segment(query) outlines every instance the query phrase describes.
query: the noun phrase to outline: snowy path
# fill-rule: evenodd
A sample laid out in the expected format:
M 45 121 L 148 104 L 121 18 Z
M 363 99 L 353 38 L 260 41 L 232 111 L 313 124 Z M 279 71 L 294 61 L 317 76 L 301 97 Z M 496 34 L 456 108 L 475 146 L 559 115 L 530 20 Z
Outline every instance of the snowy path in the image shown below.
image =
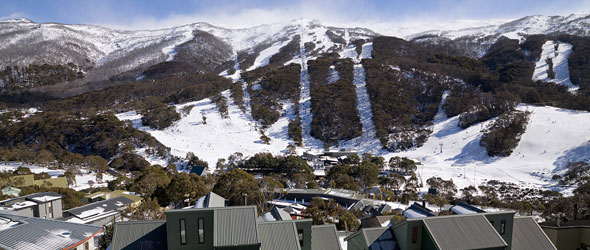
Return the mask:
M 346 58 L 351 58 L 355 62 L 353 75 L 354 75 L 353 83 L 355 86 L 357 101 L 357 108 L 359 112 L 363 132 L 361 136 L 347 141 L 343 141 L 338 144 L 342 148 L 354 149 L 361 153 L 365 153 L 378 154 L 382 149 L 381 143 L 376 137 L 376 130 L 373 121 L 373 117 L 370 100 L 366 87 L 366 78 L 365 71 L 360 61 L 365 58 L 370 58 L 372 47 L 372 43 L 365 43 L 363 47 L 361 55 L 357 55 L 354 46 L 350 46 L 341 53 L 341 57 Z
M 572 51 L 572 44 L 552 41 L 548 41 L 543 44 L 543 48 L 540 59 L 536 63 L 532 79 L 534 81 L 539 80 L 549 82 L 553 82 L 567 86 L 570 92 L 574 92 L 580 87 L 573 84 L 570 80 L 569 73 L 568 58 Z M 553 63 L 553 70 L 555 74 L 555 79 L 550 79 L 548 75 L 548 65 L 546 61 L 550 57 Z M 555 47 L 557 43 L 558 49 L 556 52 Z
M 301 62 L 300 85 L 299 115 L 301 120 L 303 143 L 306 148 L 323 149 L 323 142 L 311 136 L 311 123 L 313 118 L 311 110 L 310 83 L 310 78 L 308 72 L 307 64 L 307 60 L 304 43 L 308 39 L 305 39 L 306 31 L 302 25 L 301 28 L 300 56 Z

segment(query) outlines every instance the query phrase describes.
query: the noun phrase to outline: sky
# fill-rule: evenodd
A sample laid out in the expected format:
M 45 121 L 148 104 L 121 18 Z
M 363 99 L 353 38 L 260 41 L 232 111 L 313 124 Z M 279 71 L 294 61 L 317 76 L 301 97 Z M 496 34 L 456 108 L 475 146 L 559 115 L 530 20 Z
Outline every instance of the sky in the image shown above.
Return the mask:
M 206 22 L 216 25 L 233 28 L 251 27 L 256 25 L 287 21 L 300 18 L 310 18 L 317 19 L 326 24 L 348 27 L 357 26 L 371 28 L 379 32 L 398 32 L 420 26 L 424 29 L 457 28 L 477 25 L 496 24 L 530 15 L 566 15 L 590 10 L 590 0 L 447 0 L 300 0 L 253 0 L 249 1 L 227 0 L 169 0 L 165 1 L 147 0 L 98 0 L 92 1 L 76 0 L 0 0 L 0 19 L 25 17 L 37 22 L 56 22 L 70 24 L 93 24 L 120 29 L 156 29 L 197 22 Z

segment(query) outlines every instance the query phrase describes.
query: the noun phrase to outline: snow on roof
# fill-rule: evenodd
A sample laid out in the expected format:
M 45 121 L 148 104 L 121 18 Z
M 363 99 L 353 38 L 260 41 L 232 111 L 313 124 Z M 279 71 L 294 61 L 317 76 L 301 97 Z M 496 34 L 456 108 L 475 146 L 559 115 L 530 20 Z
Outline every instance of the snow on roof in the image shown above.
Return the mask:
M 44 195 L 45 196 L 33 197 L 30 199 L 40 202 L 46 202 L 55 200 L 60 199 L 61 199 L 61 196 L 58 196 Z
M 24 202 L 20 202 L 12 205 L 11 207 L 14 209 L 19 209 L 23 208 L 37 205 L 37 203 L 30 201 L 22 201 Z
M 473 214 L 477 213 L 477 212 L 461 206 L 453 206 L 452 208 L 451 206 L 451 211 L 457 214 Z
M 92 203 L 65 211 L 73 216 L 67 217 L 66 221 L 77 223 L 86 223 L 90 222 L 106 217 L 117 214 L 123 209 L 125 205 L 131 204 L 133 201 L 125 197 L 119 197 L 111 199 Z
M 18 226 L 16 225 L 21 224 L 17 221 L 14 221 L 10 219 L 2 217 L 0 217 L 0 231 L 11 228 L 11 227 Z
M 61 221 L 5 214 L 0 213 L 0 227 L 2 231 L 0 235 L 0 240 L 2 248 L 23 250 L 66 249 L 85 241 L 90 237 L 102 231 L 101 227 L 88 225 L 82 225 Z

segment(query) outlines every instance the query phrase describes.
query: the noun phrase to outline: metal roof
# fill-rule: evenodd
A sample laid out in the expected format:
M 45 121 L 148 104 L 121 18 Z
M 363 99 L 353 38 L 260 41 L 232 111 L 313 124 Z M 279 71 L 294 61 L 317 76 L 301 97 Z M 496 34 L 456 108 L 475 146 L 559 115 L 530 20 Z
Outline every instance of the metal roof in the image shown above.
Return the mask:
M 312 244 L 311 249 L 314 250 L 342 250 L 336 228 L 334 224 L 328 224 L 324 225 L 312 226 L 311 231 L 311 240 Z
M 282 209 L 280 209 L 275 206 L 270 212 L 276 220 L 292 220 L 291 215 L 287 212 Z
M 213 192 L 210 192 L 200 198 L 196 201 L 195 208 L 200 208 L 219 207 L 225 207 L 225 198 L 221 197 L 221 196 Z
M 432 217 L 436 215 L 432 214 L 430 210 L 417 203 L 415 203 L 403 211 L 403 215 L 407 217 L 408 218 L 413 218 Z
M 451 216 L 431 217 L 422 219 L 422 220 L 434 242 L 441 250 L 452 249 L 476 249 L 483 248 L 504 247 L 508 246 L 484 216 L 479 214 L 474 215 L 461 215 Z
M 111 250 L 117 250 L 125 248 L 130 249 L 155 250 L 162 249 L 167 249 L 167 243 L 166 220 L 157 220 L 155 221 L 143 221 L 117 222 L 114 229 Z
M 94 215 L 97 213 L 89 213 L 89 211 L 94 210 L 103 210 L 99 213 L 105 213 L 111 211 L 117 210 L 123 208 L 127 205 L 133 203 L 133 201 L 125 197 L 117 197 L 112 199 L 91 203 L 86 205 L 74 208 L 64 211 L 69 213 L 77 217 L 84 218 Z
M 256 206 L 246 206 L 244 207 L 238 207 L 216 208 L 214 210 L 214 247 L 248 245 L 261 244 L 258 237 L 257 218 Z
M 485 213 L 485 211 L 469 204 L 459 201 L 458 203 L 450 208 L 451 211 L 456 214 L 470 214 L 481 213 Z
M 263 222 L 259 223 L 260 240 L 261 244 L 261 250 L 273 250 L 277 249 L 286 250 L 299 250 L 301 249 L 299 244 L 296 226 L 293 221 L 278 221 L 274 222 Z
M 512 250 L 524 250 L 535 249 L 542 250 L 557 249 L 553 244 L 547 237 L 538 224 L 534 221 L 532 217 L 515 217 L 513 223 L 512 246 Z
M 0 249 L 31 250 L 64 249 L 78 244 L 93 236 L 102 230 L 101 227 L 89 225 L 70 223 L 62 221 L 12 215 L 0 213 L 0 218 L 17 223 L 0 231 Z
M 367 244 L 367 246 L 371 245 L 373 242 L 387 230 L 387 228 L 366 228 L 361 230 L 365 238 L 365 240 Z

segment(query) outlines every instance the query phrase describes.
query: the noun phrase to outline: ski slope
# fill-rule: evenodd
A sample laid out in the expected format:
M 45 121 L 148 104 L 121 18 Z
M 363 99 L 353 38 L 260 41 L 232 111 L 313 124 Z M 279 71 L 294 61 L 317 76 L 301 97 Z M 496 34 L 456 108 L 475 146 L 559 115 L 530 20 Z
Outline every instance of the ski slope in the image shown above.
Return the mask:
M 568 43 L 558 42 L 549 40 L 545 42 L 542 47 L 542 51 L 541 56 L 536 63 L 532 79 L 534 81 L 541 80 L 539 81 L 552 82 L 567 86 L 569 91 L 573 92 L 580 88 L 578 86 L 573 84 L 570 80 L 569 73 L 568 58 L 572 51 L 572 45 Z M 546 61 L 547 59 L 551 59 L 553 63 L 553 70 L 555 74 L 555 78 L 553 79 L 549 78 L 548 73 L 549 66 Z M 555 46 L 559 46 L 556 52 Z
M 236 152 L 240 152 L 246 156 L 250 156 L 260 152 L 269 152 L 277 155 L 283 153 L 290 142 L 287 128 L 289 120 L 294 118 L 294 114 L 288 113 L 281 116 L 278 121 L 266 130 L 265 134 L 272 139 L 269 146 L 260 140 L 261 135 L 255 122 L 249 114 L 243 114 L 236 104 L 229 105 L 231 101 L 229 90 L 221 93 L 228 99 L 228 107 L 229 119 L 223 119 L 219 113 L 215 104 L 208 98 L 199 101 L 176 105 L 178 111 L 187 106 L 193 106 L 191 112 L 169 127 L 163 130 L 156 130 L 141 125 L 141 115 L 137 115 L 135 111 L 123 113 L 116 115 L 121 120 L 131 120 L 135 127 L 150 134 L 166 146 L 171 148 L 172 155 L 185 157 L 188 152 L 192 152 L 200 158 L 208 162 L 211 172 L 219 158 L 226 158 Z M 284 104 L 284 110 L 292 110 L 291 104 Z M 206 123 L 203 122 L 203 117 L 206 117 Z
M 366 76 L 364 68 L 360 63 L 362 59 L 371 58 L 372 47 L 372 43 L 364 43 L 360 55 L 356 53 L 355 46 L 350 46 L 341 53 L 341 57 L 346 58 L 352 58 L 355 63 L 353 75 L 354 75 L 353 82 L 355 86 L 357 101 L 357 109 L 359 113 L 362 127 L 362 135 L 347 141 L 342 141 L 338 144 L 340 148 L 355 149 L 361 154 L 365 153 L 378 154 L 382 149 L 381 143 L 376 136 L 376 130 L 373 121 L 373 117 L 370 100 L 366 86 Z
M 553 189 L 571 192 L 571 188 L 555 186 L 551 179 L 552 175 L 563 173 L 565 167 L 569 161 L 590 161 L 590 129 L 587 125 L 590 121 L 590 113 L 586 112 L 568 110 L 552 107 L 544 107 L 525 105 L 519 105 L 517 109 L 531 112 L 530 119 L 525 132 L 522 136 L 520 142 L 511 155 L 505 158 L 497 157 L 488 157 L 485 149 L 479 145 L 482 129 L 494 120 L 476 124 L 464 130 L 457 126 L 458 117 L 447 118 L 441 109 L 434 119 L 433 133 L 427 142 L 421 147 L 411 151 L 384 154 L 386 160 L 393 156 L 407 157 L 421 162 L 422 165 L 418 167 L 417 174 L 421 176 L 423 182 L 433 176 L 438 176 L 444 179 L 453 179 L 456 185 L 460 188 L 472 185 L 478 185 L 489 180 L 497 180 L 515 183 L 522 187 Z

